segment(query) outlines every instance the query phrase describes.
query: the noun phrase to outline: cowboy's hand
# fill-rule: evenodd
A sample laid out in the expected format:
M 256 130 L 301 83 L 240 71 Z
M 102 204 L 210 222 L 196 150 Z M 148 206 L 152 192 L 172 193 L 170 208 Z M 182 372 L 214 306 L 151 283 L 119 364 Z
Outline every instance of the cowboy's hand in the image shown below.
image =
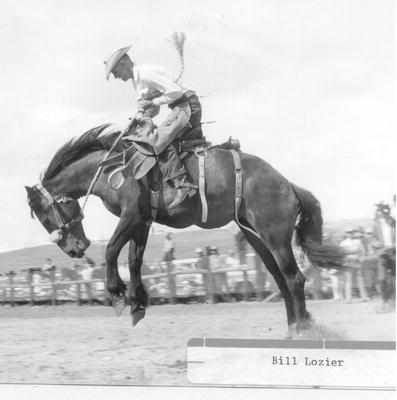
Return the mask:
M 142 111 L 138 111 L 135 115 L 133 120 L 137 121 L 138 122 L 142 122 L 144 120 L 145 116 L 143 112 Z
M 125 131 L 126 133 L 130 131 L 132 127 L 136 124 L 135 119 L 136 119 L 136 115 L 134 118 L 130 118 L 130 120 L 127 125 L 126 124 Z
M 153 107 L 154 106 L 153 101 L 149 100 L 142 100 L 138 102 L 138 111 L 142 112 L 148 109 Z

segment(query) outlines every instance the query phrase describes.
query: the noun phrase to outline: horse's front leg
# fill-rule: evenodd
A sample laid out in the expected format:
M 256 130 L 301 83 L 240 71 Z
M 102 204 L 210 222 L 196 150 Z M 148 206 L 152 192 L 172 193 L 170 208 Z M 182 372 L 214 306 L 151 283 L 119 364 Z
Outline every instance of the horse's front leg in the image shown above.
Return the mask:
M 133 238 L 130 242 L 128 259 L 129 263 L 130 278 L 131 280 L 130 289 L 131 309 L 132 325 L 135 326 L 145 315 L 145 310 L 148 304 L 148 295 L 144 286 L 143 285 L 141 277 L 141 268 L 143 260 L 143 256 L 145 249 L 148 237 L 150 226 L 144 225 L 139 229 L 135 230 Z
M 116 229 L 107 246 L 105 255 L 107 266 L 107 289 L 111 297 L 113 307 L 119 316 L 124 308 L 125 308 L 127 304 L 125 292 L 126 292 L 126 286 L 120 277 L 118 270 L 118 264 L 117 262 L 120 252 L 124 246 L 130 239 L 135 225 L 131 219 L 121 216 L 120 221 Z

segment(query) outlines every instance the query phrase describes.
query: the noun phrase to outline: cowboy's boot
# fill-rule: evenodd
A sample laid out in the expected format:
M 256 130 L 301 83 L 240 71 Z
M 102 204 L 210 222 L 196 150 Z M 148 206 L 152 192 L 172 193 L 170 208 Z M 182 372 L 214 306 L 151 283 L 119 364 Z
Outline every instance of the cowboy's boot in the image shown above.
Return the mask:
M 170 209 L 174 208 L 181 204 L 185 199 L 187 197 L 192 197 L 196 194 L 197 190 L 195 185 L 191 184 L 187 179 L 186 172 L 185 174 L 173 179 L 172 181 L 176 189 L 176 194 L 173 200 L 168 207 Z
M 160 168 L 163 174 L 165 181 L 170 181 L 176 190 L 175 197 L 168 207 L 171 208 L 177 207 L 187 196 L 191 197 L 196 194 L 197 187 L 188 181 L 186 169 L 183 164 L 179 159 L 178 153 L 173 145 L 169 145 L 158 157 Z

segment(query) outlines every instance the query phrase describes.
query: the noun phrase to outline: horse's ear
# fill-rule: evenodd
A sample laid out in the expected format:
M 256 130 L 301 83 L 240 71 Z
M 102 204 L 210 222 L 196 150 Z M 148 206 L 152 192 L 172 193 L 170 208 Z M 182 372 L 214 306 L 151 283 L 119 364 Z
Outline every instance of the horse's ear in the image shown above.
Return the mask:
M 28 186 L 25 186 L 26 192 L 27 190 L 28 198 L 28 202 L 31 208 L 30 210 L 31 218 L 35 219 L 34 218 L 34 215 L 32 207 L 32 202 L 31 204 L 32 199 L 32 195 L 33 196 L 35 192 L 33 188 Z
M 26 186 L 25 186 L 25 188 L 27 192 L 27 193 L 29 196 L 33 194 L 34 193 L 34 189 L 32 187 Z

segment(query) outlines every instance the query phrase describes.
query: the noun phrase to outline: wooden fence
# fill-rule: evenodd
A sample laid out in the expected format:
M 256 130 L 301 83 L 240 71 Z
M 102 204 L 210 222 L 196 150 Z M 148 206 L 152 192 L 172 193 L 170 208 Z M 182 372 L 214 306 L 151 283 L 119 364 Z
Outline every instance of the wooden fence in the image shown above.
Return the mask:
M 237 268 L 223 268 L 212 271 L 208 257 L 204 256 L 197 267 L 191 263 L 192 268 L 184 270 L 175 270 L 175 264 L 170 262 L 165 265 L 165 272 L 143 275 L 142 279 L 152 299 L 159 298 L 166 299 L 170 304 L 175 304 L 178 298 L 185 297 L 189 298 L 198 297 L 205 297 L 209 303 L 214 304 L 221 295 L 223 300 L 230 301 L 237 297 L 248 300 L 254 296 L 258 300 L 271 300 L 278 292 L 273 284 L 273 293 L 265 292 L 265 277 L 261 265 L 257 264 L 253 266 L 241 265 Z M 0 283 L 0 303 L 14 306 L 19 303 L 37 304 L 43 301 L 52 305 L 56 305 L 64 301 L 74 301 L 81 306 L 85 301 L 92 305 L 95 300 L 110 304 L 110 296 L 106 289 L 106 281 L 101 279 L 60 281 L 56 278 L 55 269 L 50 271 L 48 282 L 42 283 L 34 283 L 33 271 L 29 271 L 25 285 L 15 281 L 15 273 L 11 271 L 7 274 L 7 281 Z M 196 287 L 189 291 L 189 285 L 183 284 L 184 277 L 195 277 L 200 279 L 190 279 L 195 283 Z M 178 263 L 184 263 L 181 259 Z M 236 274 L 242 275 L 236 278 Z

